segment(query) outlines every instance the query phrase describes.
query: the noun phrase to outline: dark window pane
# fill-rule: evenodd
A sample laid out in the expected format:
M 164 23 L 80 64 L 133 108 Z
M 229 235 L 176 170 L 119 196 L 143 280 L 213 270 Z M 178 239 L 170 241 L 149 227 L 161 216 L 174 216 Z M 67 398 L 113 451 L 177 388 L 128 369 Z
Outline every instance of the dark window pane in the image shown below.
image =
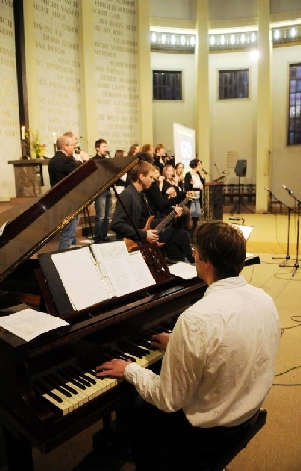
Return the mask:
M 290 65 L 289 76 L 289 103 L 288 112 L 289 116 L 288 125 L 288 145 L 301 144 L 301 122 L 300 118 L 301 100 L 301 64 Z
M 182 72 L 178 71 L 153 71 L 153 100 L 182 100 Z
M 250 97 L 249 96 L 249 72 L 248 68 L 243 70 L 223 71 L 219 71 L 219 100 L 225 99 L 246 98 Z

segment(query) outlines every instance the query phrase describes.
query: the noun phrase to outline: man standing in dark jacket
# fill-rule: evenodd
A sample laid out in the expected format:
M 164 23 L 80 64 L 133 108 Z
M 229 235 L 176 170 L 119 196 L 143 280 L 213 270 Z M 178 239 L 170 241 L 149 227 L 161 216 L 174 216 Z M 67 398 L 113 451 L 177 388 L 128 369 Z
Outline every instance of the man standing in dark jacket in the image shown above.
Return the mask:
M 149 188 L 153 181 L 153 168 L 151 164 L 145 161 L 139 161 L 130 171 L 131 182 L 120 195 L 120 198 L 127 211 L 127 213 L 120 202 L 121 201 L 117 201 L 116 207 L 112 217 L 111 230 L 115 232 L 117 239 L 127 238 L 139 242 L 157 242 L 159 238 L 157 231 L 152 229 L 148 230 L 144 229 L 148 218 L 152 215 L 151 209 L 148 205 L 148 203 L 143 194 L 143 190 Z
M 109 242 L 108 234 L 110 216 L 112 205 L 112 196 L 109 188 L 96 198 L 95 203 L 95 243 Z M 98 139 L 95 144 L 96 155 L 92 158 L 96 160 L 109 158 L 109 152 L 107 142 L 105 139 Z
M 75 142 L 73 138 L 64 135 L 58 138 L 56 143 L 57 151 L 54 157 L 50 161 L 48 167 L 48 173 L 49 173 L 51 188 L 76 169 L 81 162 L 77 162 L 73 156 L 74 152 Z M 77 218 L 75 218 L 63 228 L 60 235 L 59 250 L 66 250 L 73 244 L 76 242 L 76 236 Z

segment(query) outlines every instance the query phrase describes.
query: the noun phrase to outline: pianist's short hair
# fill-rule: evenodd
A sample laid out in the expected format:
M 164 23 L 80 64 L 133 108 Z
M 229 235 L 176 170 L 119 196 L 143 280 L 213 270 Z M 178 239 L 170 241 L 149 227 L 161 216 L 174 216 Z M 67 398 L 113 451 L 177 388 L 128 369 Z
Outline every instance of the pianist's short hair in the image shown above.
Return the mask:
M 130 178 L 132 182 L 134 182 L 138 181 L 139 177 L 141 174 L 145 176 L 151 171 L 153 171 L 153 167 L 149 162 L 141 160 L 138 160 L 140 161 L 136 164 L 134 166 L 130 171 Z
M 194 235 L 194 242 L 198 252 L 200 260 L 212 263 L 215 273 L 215 279 L 218 280 L 234 276 L 238 276 L 243 268 L 246 256 L 246 241 L 241 230 L 237 227 L 223 222 L 216 222 L 212 223 L 209 222 L 198 225 Z

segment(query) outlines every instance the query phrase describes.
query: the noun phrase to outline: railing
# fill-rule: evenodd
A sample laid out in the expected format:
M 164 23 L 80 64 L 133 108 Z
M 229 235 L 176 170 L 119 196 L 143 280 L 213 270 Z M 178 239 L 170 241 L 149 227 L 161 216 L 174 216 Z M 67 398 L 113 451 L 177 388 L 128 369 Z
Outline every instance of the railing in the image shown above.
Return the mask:
M 225 184 L 223 188 L 223 203 L 224 205 L 228 204 L 232 204 L 238 201 L 239 195 L 239 184 Z M 255 205 L 256 201 L 256 184 L 240 184 L 240 189 L 241 201 L 250 204 Z

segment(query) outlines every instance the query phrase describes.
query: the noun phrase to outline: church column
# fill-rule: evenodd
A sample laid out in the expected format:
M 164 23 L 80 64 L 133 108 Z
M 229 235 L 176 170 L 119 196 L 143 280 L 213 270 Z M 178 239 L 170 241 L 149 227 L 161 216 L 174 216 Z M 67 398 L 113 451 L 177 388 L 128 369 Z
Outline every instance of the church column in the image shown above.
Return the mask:
M 196 57 L 196 126 L 196 151 L 199 159 L 203 161 L 204 168 L 209 168 L 210 151 L 209 140 L 210 115 L 209 110 L 209 21 L 208 0 L 197 0 L 197 20 L 196 24 L 197 40 L 195 53 Z
M 105 136 L 99 136 L 97 123 L 98 123 L 95 103 L 97 94 L 96 90 L 95 71 L 95 57 L 94 50 L 95 46 L 94 35 L 93 8 L 94 4 L 94 0 L 80 0 L 79 4 L 80 37 L 79 41 L 80 49 L 81 89 L 81 114 L 79 121 L 81 127 L 80 132 L 83 137 L 84 144 L 80 141 L 81 146 L 91 155 L 93 151 L 92 147 L 97 139 L 101 137 L 106 138 Z
M 153 143 L 152 91 L 152 80 L 151 59 L 150 36 L 149 9 L 149 0 L 138 0 L 138 53 L 139 75 L 140 112 L 140 144 L 142 145 L 146 143 Z
M 256 213 L 266 212 L 268 207 L 268 195 L 264 187 L 269 187 L 269 183 L 271 176 L 271 158 L 270 151 L 272 143 L 272 110 L 271 87 L 271 71 L 272 49 L 272 40 L 270 28 L 270 9 L 269 0 L 258 0 L 257 6 L 258 8 L 258 48 L 260 55 L 258 65 L 258 83 L 257 106 L 257 162 L 256 185 Z

